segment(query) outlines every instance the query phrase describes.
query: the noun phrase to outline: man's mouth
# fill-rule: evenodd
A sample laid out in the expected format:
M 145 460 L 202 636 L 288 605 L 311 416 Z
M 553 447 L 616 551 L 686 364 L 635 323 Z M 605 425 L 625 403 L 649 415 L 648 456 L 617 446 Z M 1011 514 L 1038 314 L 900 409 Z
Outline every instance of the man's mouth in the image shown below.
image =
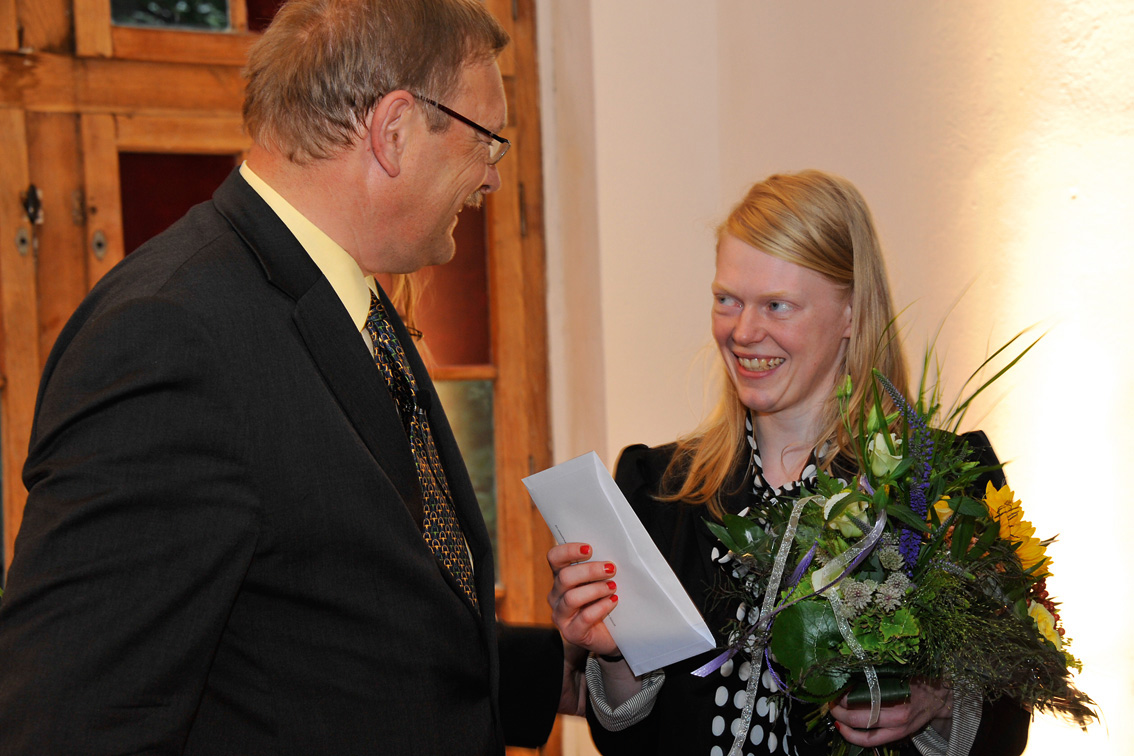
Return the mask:
M 774 369 L 786 361 L 786 358 L 779 357 L 771 358 L 747 358 L 737 357 L 737 361 L 744 369 L 754 372 L 762 372 Z

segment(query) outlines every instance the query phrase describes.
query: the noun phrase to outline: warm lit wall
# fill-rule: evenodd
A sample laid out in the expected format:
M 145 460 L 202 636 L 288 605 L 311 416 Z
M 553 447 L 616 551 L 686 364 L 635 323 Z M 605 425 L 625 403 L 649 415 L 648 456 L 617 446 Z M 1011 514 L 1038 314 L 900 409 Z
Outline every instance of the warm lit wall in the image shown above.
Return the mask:
M 898 306 L 910 305 L 904 320 L 908 352 L 914 359 L 955 302 L 939 344 L 949 385 L 956 385 L 992 346 L 1033 323 L 1048 335 L 972 418 L 988 431 L 1030 516 L 1042 534 L 1058 534 L 1053 586 L 1086 669 L 1079 682 L 1101 703 L 1106 724 L 1085 735 L 1059 722 L 1037 721 L 1027 754 L 1126 754 L 1134 734 L 1127 712 L 1133 703 L 1134 654 L 1121 641 L 1133 616 L 1119 592 L 1124 536 L 1134 523 L 1119 474 L 1134 457 L 1134 403 L 1125 387 L 1134 367 L 1129 330 L 1134 311 L 1134 16 L 1120 0 L 859 2 L 735 0 L 699 4 L 672 0 L 547 0 L 542 4 L 552 356 L 553 428 L 558 460 L 596 447 L 609 463 L 626 442 L 663 442 L 695 424 L 700 373 L 691 368 L 697 345 L 706 341 L 713 224 L 748 183 L 773 171 L 818 167 L 846 175 L 863 190 L 879 222 Z
M 712 270 L 709 230 L 719 210 L 720 183 L 716 43 L 716 16 L 704 12 L 657 13 L 659 6 L 681 9 L 686 3 L 639 0 L 599 1 L 544 3 L 542 31 L 556 36 L 542 47 L 554 80 L 544 79 L 544 97 L 554 97 L 545 151 L 551 181 L 547 187 L 549 238 L 549 281 L 555 450 L 560 459 L 595 449 L 611 465 L 620 448 L 634 442 L 660 443 L 695 423 L 700 414 L 700 385 L 690 389 L 689 365 L 705 340 L 707 308 L 690 309 L 691 297 L 707 306 Z M 678 52 L 691 47 L 711 52 L 691 58 Z M 593 407 L 601 403 L 605 410 L 596 419 Z

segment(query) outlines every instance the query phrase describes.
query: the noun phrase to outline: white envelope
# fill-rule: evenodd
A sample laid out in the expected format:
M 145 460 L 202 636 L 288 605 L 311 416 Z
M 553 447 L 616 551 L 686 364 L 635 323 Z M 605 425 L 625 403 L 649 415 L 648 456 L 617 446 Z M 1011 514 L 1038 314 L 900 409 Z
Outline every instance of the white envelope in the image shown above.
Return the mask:
M 523 479 L 534 501 L 558 542 L 585 542 L 593 547 L 593 559 L 617 564 L 618 604 L 604 622 L 636 676 L 715 648 L 715 641 L 699 612 L 614 481 L 595 453 L 590 452 Z

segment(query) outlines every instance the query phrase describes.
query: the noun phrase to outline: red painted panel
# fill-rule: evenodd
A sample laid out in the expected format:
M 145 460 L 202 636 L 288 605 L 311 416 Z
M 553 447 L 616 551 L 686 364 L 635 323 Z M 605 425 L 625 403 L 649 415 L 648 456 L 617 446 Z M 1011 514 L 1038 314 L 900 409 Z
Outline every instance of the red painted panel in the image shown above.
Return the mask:
M 423 332 L 425 341 L 437 363 L 450 366 L 491 364 L 487 256 L 484 209 L 465 208 L 461 213 L 454 234 L 457 250 L 453 260 L 446 264 L 427 269 L 429 276 L 415 314 L 417 327 Z
M 253 32 L 261 32 L 265 30 L 272 20 L 282 4 L 284 0 L 246 0 L 248 24 L 249 30 Z
M 124 152 L 119 154 L 119 163 L 124 240 L 127 255 L 150 238 L 164 230 L 195 204 L 210 199 L 214 191 L 233 169 L 237 158 L 230 155 L 190 155 Z

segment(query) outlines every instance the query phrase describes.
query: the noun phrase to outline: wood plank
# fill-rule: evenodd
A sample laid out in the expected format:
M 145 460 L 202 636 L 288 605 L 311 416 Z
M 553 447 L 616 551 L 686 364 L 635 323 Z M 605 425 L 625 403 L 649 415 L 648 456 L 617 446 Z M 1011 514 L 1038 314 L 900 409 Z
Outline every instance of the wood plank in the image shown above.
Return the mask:
M 77 62 L 75 73 L 75 89 L 78 109 L 87 112 L 117 112 L 154 114 L 191 112 L 197 116 L 228 115 L 241 112 L 244 85 L 239 66 L 200 65 L 88 59 Z
M 438 365 L 430 367 L 429 373 L 434 381 L 466 381 L 470 380 L 489 381 L 496 379 L 498 371 L 495 365 L 457 365 L 453 366 Z
M 87 289 L 92 288 L 103 275 L 125 256 L 115 118 L 108 114 L 88 114 L 80 116 L 85 209 L 85 222 Z
M 248 17 L 247 4 L 246 0 L 229 0 L 229 16 L 230 26 L 234 33 L 247 32 L 248 26 Z
M 62 111 L 74 109 L 75 98 L 74 83 L 74 62 L 69 57 L 47 54 L 24 54 L 2 53 L 0 57 L 0 107 Z
M 509 89 L 514 100 L 508 104 L 516 125 L 505 132 L 514 141 L 515 162 L 511 152 L 501 167 L 503 190 L 489 197 L 490 288 L 494 295 L 492 315 L 495 351 L 500 372 L 497 395 L 497 428 L 509 428 L 509 434 L 498 439 L 499 496 L 512 498 L 501 527 L 507 527 L 507 558 L 527 563 L 526 574 L 508 584 L 508 620 L 547 622 L 550 614 L 545 599 L 551 583 L 544 557 L 553 540 L 531 503 L 519 478 L 550 464 L 546 326 L 542 216 L 542 182 L 539 132 L 538 83 L 533 75 L 515 76 Z M 517 59 L 525 62 L 524 70 L 534 72 L 534 23 L 530 14 L 530 0 L 524 0 L 517 5 L 523 11 L 512 30 Z
M 19 49 L 19 36 L 17 16 L 16 0 L 0 0 L 0 50 L 13 51 Z
M 120 151 L 188 153 L 195 154 L 238 154 L 248 150 L 252 141 L 243 133 L 241 117 L 237 116 L 206 118 L 188 117 L 158 117 L 138 115 L 125 115 L 117 118 L 117 144 Z
M 166 115 L 190 113 L 201 116 L 231 116 L 240 112 L 243 100 L 243 82 L 239 67 L 139 62 L 92 58 L 77 59 L 58 55 L 1 53 L 0 58 L 0 107 L 14 107 L 40 112 L 113 112 L 131 114 Z
M 71 15 L 71 0 L 16 0 L 17 16 L 22 33 L 21 45 L 39 52 L 60 53 L 69 53 L 73 46 Z
M 488 9 L 510 36 L 515 36 L 515 23 L 513 17 L 514 0 L 486 0 L 486 5 Z M 517 59 L 514 41 L 503 50 L 497 61 L 503 76 L 515 75 Z
M 509 537 L 505 549 L 518 549 L 526 563 L 515 567 L 521 578 L 508 584 L 507 616 L 527 622 L 550 623 L 550 610 L 545 600 L 553 580 L 544 556 L 555 540 L 530 500 L 519 478 L 551 465 L 548 373 L 539 87 L 536 62 L 534 0 L 492 0 L 497 4 L 506 2 L 515 14 L 508 29 L 513 38 L 508 50 L 514 60 L 501 63 L 508 66 L 509 121 L 516 161 L 504 165 L 503 172 L 514 176 L 515 194 L 508 212 L 500 213 L 489 226 L 489 249 L 501 245 L 509 251 L 506 264 L 500 265 L 489 287 L 494 296 L 493 326 L 500 339 L 494 343 L 501 372 L 497 396 L 510 404 L 505 423 L 520 420 L 519 424 L 502 426 L 518 437 L 515 449 L 509 449 L 509 480 L 497 482 L 500 499 L 508 496 Z M 541 756 L 559 756 L 563 751 L 562 717 L 558 718 L 550 739 L 540 751 Z
M 72 114 L 30 113 L 27 117 L 27 134 L 29 177 L 42 191 L 44 223 L 37 227 L 40 242 L 37 269 L 40 357 L 45 359 L 63 326 L 88 290 L 85 254 L 85 235 L 81 154 L 77 116 Z
M 247 58 L 248 49 L 260 35 L 243 32 L 220 32 L 155 29 L 116 26 L 111 28 L 114 56 L 119 59 L 144 61 L 243 66 Z
M 113 55 L 113 42 L 111 34 L 111 0 L 73 0 L 74 6 L 75 41 L 76 55 L 87 57 L 109 57 Z
M 535 0 L 516 0 L 517 16 L 513 29 L 513 44 L 519 65 L 512 94 L 514 118 L 519 159 L 516 168 L 523 191 L 520 200 L 522 204 L 521 234 L 523 247 L 520 263 L 523 295 L 524 341 L 522 352 L 515 357 L 522 362 L 523 380 L 528 389 L 527 401 L 529 466 L 532 471 L 544 469 L 551 464 L 549 382 L 546 302 L 546 282 L 540 98 L 540 83 L 537 66 Z M 535 560 L 528 612 L 532 622 L 550 622 L 550 610 L 545 600 L 553 580 L 545 558 L 546 552 L 555 543 L 552 534 L 530 501 L 525 499 L 528 503 L 529 533 Z
M 0 108 L 0 164 L 5 168 L 0 174 L 0 318 L 3 335 L 3 382 L 0 397 L 2 452 L 4 551 L 4 569 L 10 564 L 15 537 L 21 521 L 26 495 L 21 476 L 29 441 L 40 370 L 37 321 L 36 259 L 32 253 L 21 255 L 14 242 L 19 231 L 30 235 L 32 228 L 21 210 L 20 194 L 29 184 L 25 115 L 17 110 Z

